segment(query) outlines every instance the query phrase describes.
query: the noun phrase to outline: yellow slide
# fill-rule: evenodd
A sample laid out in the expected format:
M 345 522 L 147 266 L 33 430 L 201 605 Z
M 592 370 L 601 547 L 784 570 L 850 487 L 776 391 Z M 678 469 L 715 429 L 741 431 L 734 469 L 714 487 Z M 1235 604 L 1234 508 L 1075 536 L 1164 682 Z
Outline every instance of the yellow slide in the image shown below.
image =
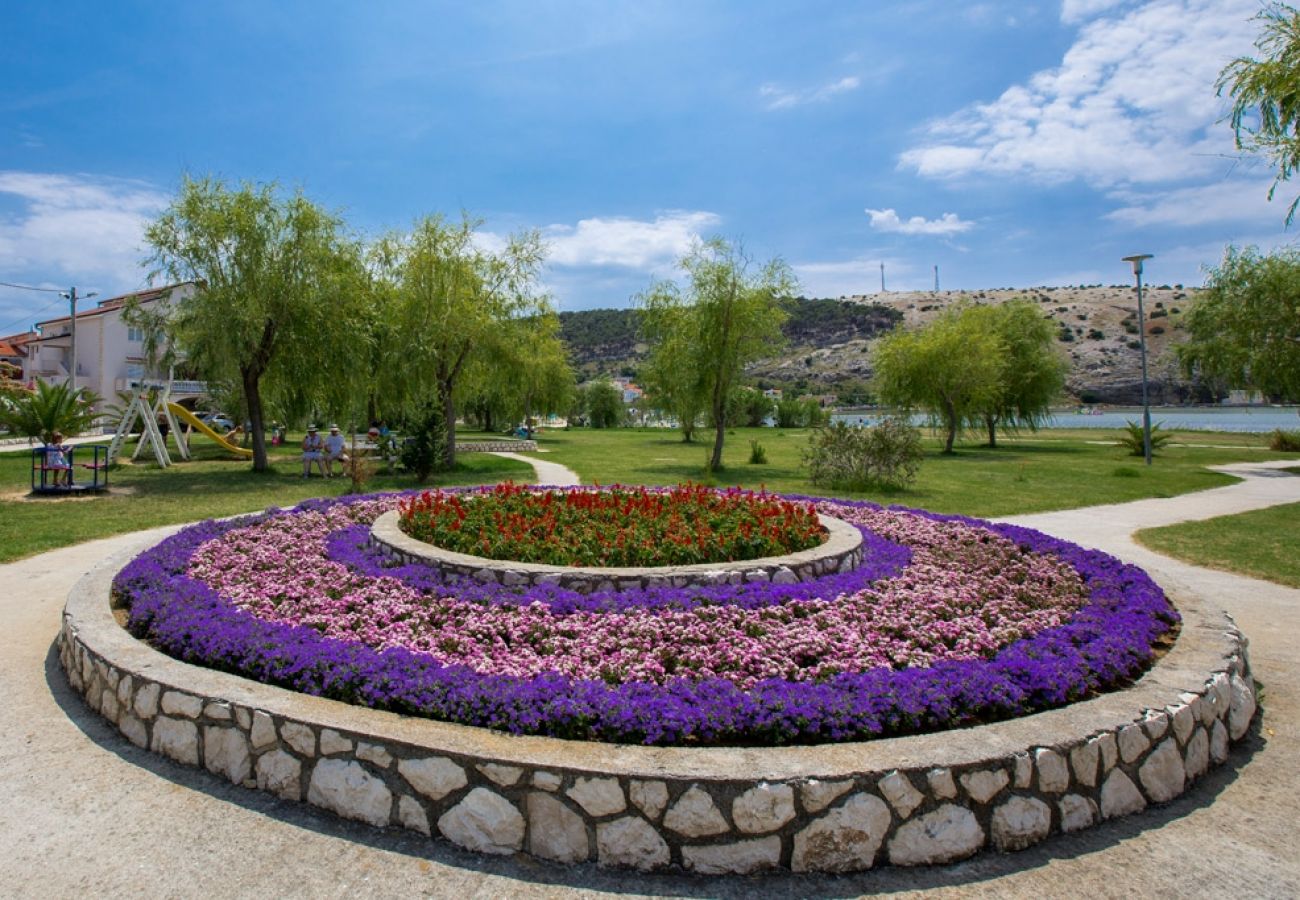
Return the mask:
M 182 422 L 191 426 L 220 445 L 223 449 L 240 456 L 249 458 L 253 456 L 253 450 L 241 447 L 227 440 L 224 435 L 217 432 L 195 416 L 192 412 L 176 403 L 168 403 L 168 410 Z

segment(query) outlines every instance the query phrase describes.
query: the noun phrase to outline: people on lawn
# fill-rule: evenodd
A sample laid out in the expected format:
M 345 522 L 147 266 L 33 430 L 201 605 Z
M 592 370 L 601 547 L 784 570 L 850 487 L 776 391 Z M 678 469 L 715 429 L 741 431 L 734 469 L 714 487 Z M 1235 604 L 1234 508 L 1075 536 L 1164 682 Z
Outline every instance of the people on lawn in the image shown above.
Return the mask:
M 324 440 L 324 460 L 326 477 L 334 477 L 334 465 L 337 461 L 340 465 L 340 470 L 348 461 L 348 457 L 345 451 L 345 441 L 337 424 L 331 424 L 329 434 Z
M 317 425 L 308 425 L 307 433 L 302 442 L 302 453 L 303 469 L 302 478 L 308 478 L 313 463 L 317 466 L 323 476 L 325 475 L 324 450 L 324 443 L 318 431 Z

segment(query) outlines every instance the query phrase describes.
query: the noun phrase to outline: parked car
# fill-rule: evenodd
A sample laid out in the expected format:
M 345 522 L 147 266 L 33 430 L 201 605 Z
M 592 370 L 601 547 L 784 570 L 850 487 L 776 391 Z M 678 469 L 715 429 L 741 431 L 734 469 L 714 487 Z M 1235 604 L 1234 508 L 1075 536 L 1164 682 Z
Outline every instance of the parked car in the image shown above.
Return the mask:
M 233 419 L 226 414 L 221 412 L 203 411 L 195 414 L 195 417 L 214 430 L 220 433 L 226 433 L 234 429 L 235 425 Z

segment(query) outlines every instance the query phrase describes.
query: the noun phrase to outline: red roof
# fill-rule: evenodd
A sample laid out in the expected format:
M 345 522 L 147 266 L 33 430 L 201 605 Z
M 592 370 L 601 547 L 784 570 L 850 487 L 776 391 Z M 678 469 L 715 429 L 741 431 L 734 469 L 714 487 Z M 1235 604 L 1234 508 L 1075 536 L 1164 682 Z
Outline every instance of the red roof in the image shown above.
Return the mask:
M 107 299 L 98 303 L 94 308 L 83 312 L 79 311 L 77 315 L 78 320 L 93 316 L 104 314 L 121 308 L 133 299 L 141 303 L 154 301 L 170 293 L 174 289 L 193 282 L 182 282 L 161 287 L 130 293 Z M 69 321 L 72 316 L 64 316 L 42 321 L 37 323 L 37 328 Z

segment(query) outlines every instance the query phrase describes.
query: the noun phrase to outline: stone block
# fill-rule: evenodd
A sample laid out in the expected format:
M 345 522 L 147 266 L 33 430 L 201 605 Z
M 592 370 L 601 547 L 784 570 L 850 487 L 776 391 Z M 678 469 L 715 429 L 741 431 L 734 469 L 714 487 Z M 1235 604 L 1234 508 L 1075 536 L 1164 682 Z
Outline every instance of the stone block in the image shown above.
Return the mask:
M 1009 778 L 1005 770 L 999 769 L 992 770 L 982 770 L 966 773 L 960 776 L 961 783 L 971 798 L 977 803 L 988 803 L 1009 784 Z
M 1003 852 L 1020 850 L 1044 840 L 1050 831 L 1051 823 L 1051 812 L 1046 803 L 1035 797 L 1015 796 L 995 808 L 991 821 L 991 835 L 994 846 Z M 1040 768 L 1040 783 L 1043 776 Z
M 755 786 L 737 797 L 732 806 L 732 819 L 739 831 L 749 834 L 764 834 L 777 830 L 794 818 L 794 791 L 788 784 L 763 784 Z
M 1221 764 L 1227 760 L 1229 753 L 1228 731 L 1222 722 L 1216 720 L 1210 728 L 1210 757 L 1215 764 Z
M 1086 787 L 1093 787 L 1097 784 L 1098 768 L 1100 757 L 1099 745 L 1094 741 L 1087 741 L 1071 749 L 1069 756 L 1074 775 L 1079 784 Z
M 974 814 L 968 809 L 952 804 L 945 804 L 932 812 L 903 824 L 897 830 L 889 843 L 889 860 L 896 865 L 925 865 L 950 862 L 970 856 L 984 846 L 985 834 Z
M 119 713 L 119 703 L 117 697 L 117 692 L 115 688 L 105 686 L 102 690 L 100 702 L 98 707 L 102 716 L 112 724 L 117 724 Z
M 169 716 L 195 719 L 199 717 L 202 711 L 203 702 L 201 698 L 178 691 L 166 691 L 162 697 L 161 708 L 163 713 Z
M 1033 760 L 1027 752 L 1018 752 L 1013 755 L 1013 769 L 1012 784 L 1018 790 L 1026 790 L 1031 788 L 1034 768 Z
M 582 818 L 558 799 L 547 793 L 532 792 L 527 795 L 526 805 L 528 824 L 528 851 L 538 857 L 562 863 L 584 862 L 590 854 L 590 844 L 586 826 Z
M 1061 816 L 1061 828 L 1063 832 L 1069 833 L 1090 827 L 1097 821 L 1098 811 L 1096 803 L 1090 798 L 1075 794 L 1068 794 L 1060 800 L 1058 804 Z
M 250 730 L 252 722 L 252 711 L 245 707 L 235 707 L 234 710 L 236 724 L 242 730 L 246 732 Z
M 1101 763 L 1101 774 L 1104 775 L 1114 769 L 1118 761 L 1118 753 L 1116 737 L 1112 732 L 1106 732 L 1094 738 L 1090 739 L 1090 743 L 1095 743 L 1099 752 Z
M 950 769 L 944 768 L 937 768 L 930 771 L 927 775 L 927 780 L 932 794 L 939 800 L 952 799 L 957 796 L 957 789 Z
M 296 752 L 302 756 L 308 758 L 314 757 L 316 744 L 314 731 L 308 725 L 298 722 L 286 721 L 280 726 L 280 734 L 285 743 Z
M 372 764 L 382 769 L 388 769 L 392 764 L 393 758 L 386 748 L 380 745 L 359 741 L 356 750 L 356 757 L 361 760 Z
M 301 763 L 295 756 L 278 749 L 262 754 L 257 760 L 255 767 L 256 785 L 261 790 L 271 792 L 286 800 L 297 801 L 301 800 Z
M 351 753 L 354 745 L 352 740 L 343 736 L 334 729 L 325 728 L 321 730 L 319 744 L 321 756 L 331 756 Z
M 1109 774 L 1103 784 L 1101 795 L 1101 815 L 1106 819 L 1118 817 L 1138 812 L 1146 808 L 1146 801 L 1133 783 L 1122 770 L 1116 769 Z
M 892 818 L 889 808 L 881 799 L 872 795 L 859 793 L 852 796 L 843 804 L 810 824 L 795 834 L 791 866 L 794 871 L 850 872 L 871 868 L 889 828 Z
M 1063 793 L 1069 788 L 1070 778 L 1066 758 L 1052 749 L 1040 748 L 1035 752 L 1035 762 L 1037 767 L 1039 789 L 1045 793 Z
M 233 710 L 229 703 L 218 701 L 209 701 L 204 705 L 203 712 L 204 717 L 210 720 L 220 722 L 229 722 L 233 720 Z
M 507 787 L 516 784 L 522 776 L 523 768 L 495 763 L 484 763 L 476 766 L 477 770 L 495 784 L 502 787 Z
M 800 786 L 800 799 L 805 810 L 809 813 L 817 813 L 827 808 L 832 802 L 852 788 L 853 782 L 849 780 L 833 781 L 824 781 L 812 779 L 806 782 Z
M 147 729 L 143 721 L 130 712 L 123 712 L 118 723 L 119 730 L 131 743 L 140 748 L 145 748 L 148 743 Z
M 204 748 L 204 763 L 208 771 L 225 777 L 235 784 L 241 784 L 251 776 L 251 759 L 248 743 L 243 733 L 234 727 L 208 725 L 203 728 Z
M 133 705 L 135 714 L 142 719 L 150 719 L 157 714 L 161 690 L 159 685 L 155 683 L 147 683 L 140 687 L 136 692 Z
M 881 793 L 902 819 L 907 818 L 925 799 L 923 794 L 917 790 L 906 774 L 894 770 L 879 781 L 878 788 Z
M 1134 763 L 1150 748 L 1151 743 L 1139 724 L 1134 723 L 1122 727 L 1119 731 L 1117 741 L 1121 759 L 1126 763 Z
M 404 759 L 398 761 L 398 771 L 417 792 L 436 801 L 469 784 L 464 768 L 448 759 L 441 757 L 432 757 L 419 759 Z
M 366 771 L 361 764 L 353 760 L 321 759 L 314 767 L 308 787 L 307 800 L 313 805 L 330 810 L 346 818 L 357 820 L 381 827 L 389 824 L 393 806 L 393 794 L 382 780 Z
M 1238 675 L 1232 675 L 1229 680 L 1228 730 L 1231 740 L 1236 741 L 1243 737 L 1248 730 L 1256 711 L 1256 701 L 1253 685 Z
M 686 837 L 704 837 L 723 833 L 729 830 L 727 823 L 717 808 L 708 792 L 697 786 L 691 786 L 668 811 L 664 818 L 664 825 L 671 830 Z
M 1175 739 L 1171 738 L 1160 743 L 1139 768 L 1139 779 L 1149 798 L 1154 802 L 1167 802 L 1183 792 L 1185 781 L 1185 771 L 1181 754 Z
M 1193 779 L 1199 777 L 1207 771 L 1209 766 L 1209 739 L 1205 730 L 1201 727 L 1197 727 L 1191 737 L 1186 743 L 1186 748 L 1184 756 L 1184 763 L 1187 779 Z
M 598 860 L 601 865 L 633 868 L 642 871 L 648 871 L 666 866 L 671 861 L 668 845 L 653 827 L 642 818 L 634 816 L 628 816 L 609 822 L 602 823 L 597 826 L 597 846 Z
M 276 730 L 273 720 L 269 714 L 263 711 L 258 710 L 253 712 L 250 733 L 250 743 L 255 751 L 261 751 L 275 744 L 277 740 Z
M 431 831 L 427 815 L 422 805 L 414 798 L 404 795 L 399 798 L 398 807 L 398 820 L 404 828 L 429 836 Z
M 556 791 L 561 787 L 563 780 L 561 776 L 555 773 L 543 771 L 537 771 L 533 773 L 531 781 L 533 786 L 538 789 L 552 792 Z
M 619 813 L 626 809 L 626 799 L 617 779 L 602 777 L 579 777 L 566 793 L 590 815 L 597 818 Z
M 1157 741 L 1164 737 L 1169 728 L 1169 716 L 1162 711 L 1148 711 L 1141 724 L 1148 737 L 1153 741 Z
M 441 816 L 437 823 L 439 832 L 449 840 L 466 849 L 478 852 L 502 855 L 514 853 L 522 848 L 525 829 L 525 818 L 507 799 L 485 787 L 477 787 L 472 790 L 457 804 Z
M 733 874 L 747 874 L 776 868 L 780 864 L 781 843 L 780 838 L 774 835 L 766 838 L 746 840 L 727 844 L 688 846 L 682 848 L 683 865 L 689 870 L 705 875 Z
M 154 752 L 160 753 L 178 762 L 193 766 L 198 766 L 198 730 L 196 725 L 188 720 L 159 716 L 153 724 L 151 748 Z
M 1190 706 L 1183 703 L 1178 703 L 1167 707 L 1170 717 L 1175 736 L 1179 743 L 1185 745 L 1191 737 L 1193 729 L 1196 723 Z
M 130 675 L 125 675 L 119 682 L 117 689 L 117 699 L 119 706 L 123 709 L 129 709 L 131 705 L 134 682 L 134 678 Z
M 667 786 L 664 782 L 655 780 L 632 780 L 629 786 L 629 795 L 632 802 L 644 815 L 652 821 L 657 820 L 667 804 L 669 796 Z

